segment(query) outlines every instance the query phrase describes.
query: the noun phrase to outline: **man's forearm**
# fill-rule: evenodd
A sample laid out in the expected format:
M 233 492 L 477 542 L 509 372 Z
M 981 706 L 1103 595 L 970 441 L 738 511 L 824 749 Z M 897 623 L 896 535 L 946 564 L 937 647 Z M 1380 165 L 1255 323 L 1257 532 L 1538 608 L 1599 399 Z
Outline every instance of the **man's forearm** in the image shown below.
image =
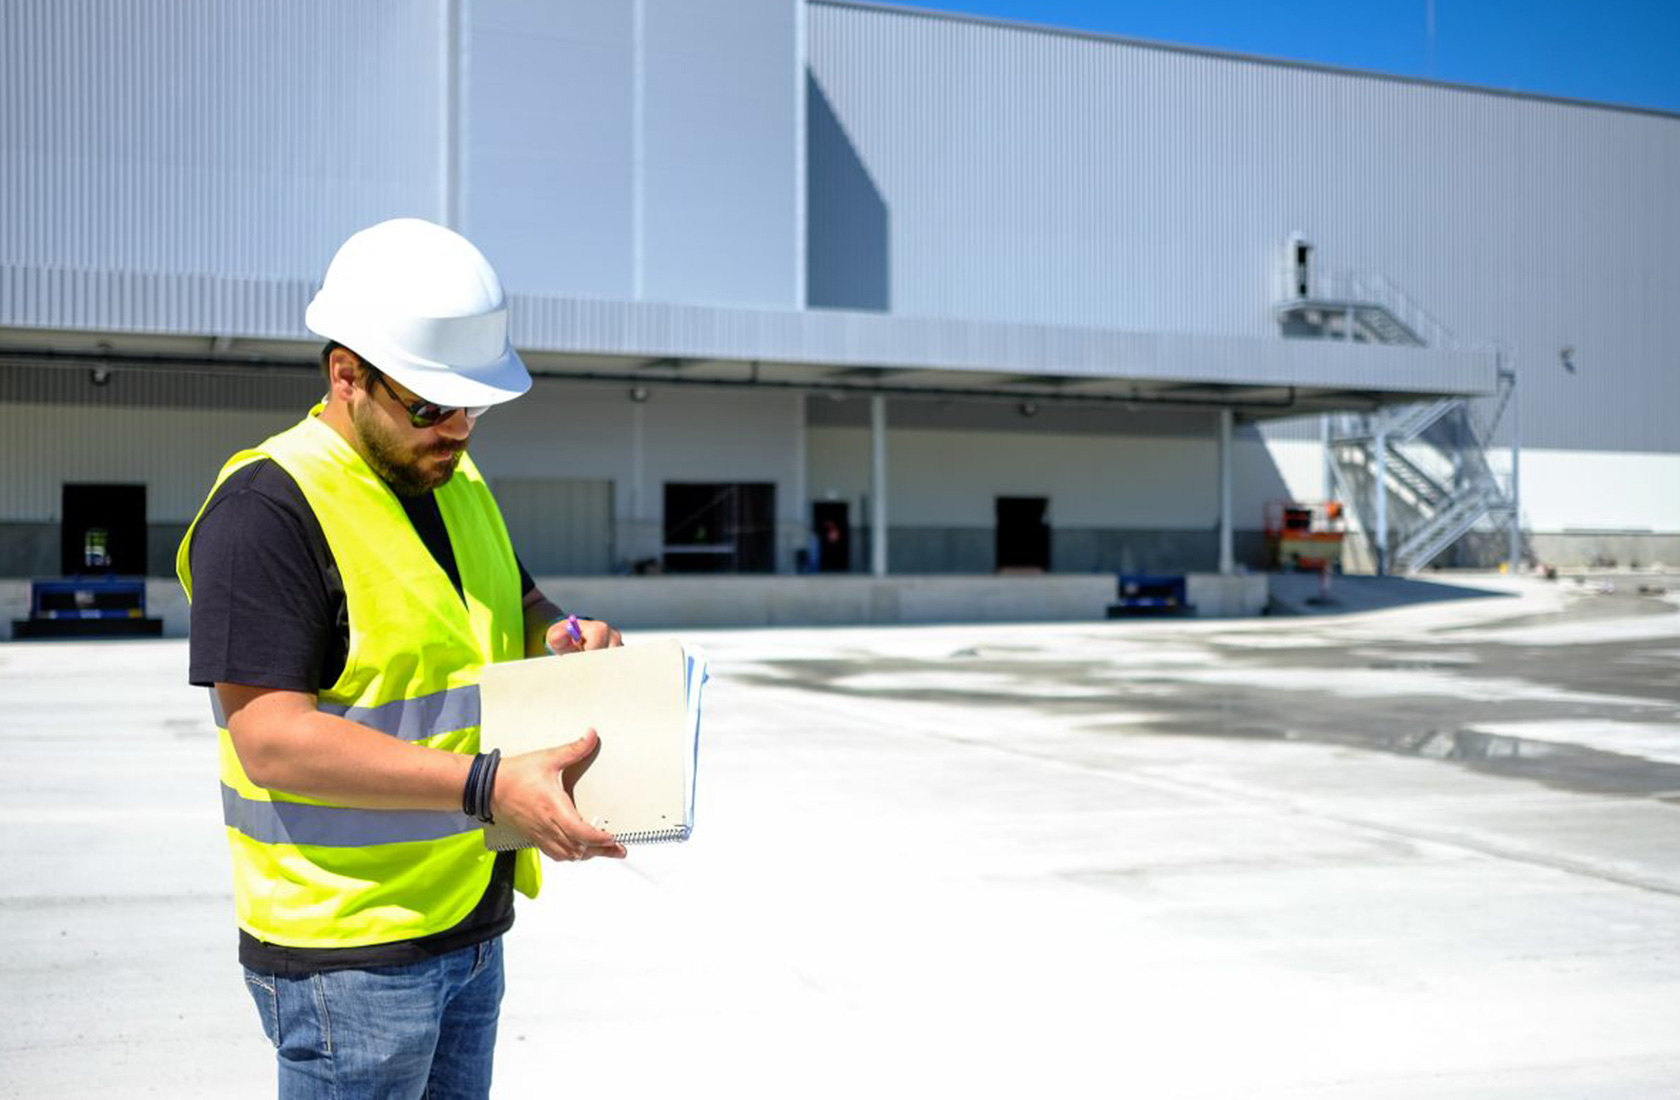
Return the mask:
M 277 692 L 226 685 L 226 695 L 245 705 L 230 710 L 230 734 L 249 779 L 262 786 L 361 809 L 459 810 L 473 757 L 407 743 L 343 718 L 313 710 L 314 699 L 300 693 Z M 506 758 L 496 773 L 489 804 L 497 817 L 531 837 L 549 858 L 571 860 L 607 856 L 623 859 L 625 851 L 609 834 L 582 821 L 561 784 L 565 767 L 588 758 L 599 745 L 591 732 L 570 744 Z
M 280 729 L 241 729 L 237 718 L 231 728 L 237 752 L 249 778 L 260 786 L 355 807 L 386 809 L 459 810 L 472 756 L 405 742 L 345 718 L 317 710 L 291 716 Z

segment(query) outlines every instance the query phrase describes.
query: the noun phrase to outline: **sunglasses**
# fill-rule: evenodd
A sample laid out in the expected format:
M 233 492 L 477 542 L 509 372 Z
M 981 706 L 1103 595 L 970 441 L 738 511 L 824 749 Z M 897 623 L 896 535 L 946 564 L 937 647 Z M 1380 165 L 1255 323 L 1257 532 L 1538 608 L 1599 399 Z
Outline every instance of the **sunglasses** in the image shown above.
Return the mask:
M 464 411 L 469 420 L 476 420 L 489 407 L 450 407 L 423 400 L 408 402 L 394 390 L 381 372 L 370 367 L 370 374 L 405 411 L 411 424 L 416 428 L 429 428 L 450 417 L 457 411 Z

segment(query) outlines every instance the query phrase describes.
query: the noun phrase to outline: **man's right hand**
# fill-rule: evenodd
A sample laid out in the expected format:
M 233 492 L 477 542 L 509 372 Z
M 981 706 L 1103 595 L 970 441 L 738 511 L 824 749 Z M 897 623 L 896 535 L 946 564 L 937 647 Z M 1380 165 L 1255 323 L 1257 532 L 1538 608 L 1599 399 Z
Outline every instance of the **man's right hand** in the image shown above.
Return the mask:
M 598 749 L 599 737 L 592 729 L 583 737 L 567 745 L 502 759 L 497 771 L 491 802 L 492 815 L 500 823 L 509 824 L 533 840 L 544 854 L 557 861 L 574 861 L 597 857 L 624 858 L 627 852 L 611 835 L 588 824 L 579 815 L 564 782 L 567 770 L 586 761 Z

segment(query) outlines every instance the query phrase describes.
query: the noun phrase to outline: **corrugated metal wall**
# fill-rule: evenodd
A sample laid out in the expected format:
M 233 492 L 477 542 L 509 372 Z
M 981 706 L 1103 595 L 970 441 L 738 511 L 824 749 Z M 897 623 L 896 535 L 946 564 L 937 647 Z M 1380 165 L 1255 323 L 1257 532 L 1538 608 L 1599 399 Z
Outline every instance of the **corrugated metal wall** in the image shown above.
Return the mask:
M 136 410 L 137 422 L 143 422 L 143 408 L 242 410 L 276 409 L 305 410 L 324 393 L 326 386 L 320 374 L 306 370 L 257 369 L 233 366 L 223 369 L 120 365 L 106 368 L 102 383 L 96 383 L 91 365 L 23 363 L 9 360 L 0 349 L 0 406 L 15 404 L 60 404 Z
M 471 452 L 487 478 L 543 478 L 610 485 L 614 554 L 626 559 L 658 553 L 662 486 L 667 481 L 774 482 L 784 563 L 789 567 L 805 509 L 803 396 L 790 392 L 654 388 L 646 403 L 631 402 L 627 385 L 575 384 L 539 378 L 528 396 L 485 414 L 474 433 Z M 238 407 L 205 407 L 222 396 L 217 378 L 184 374 L 172 381 L 119 368 L 107 386 L 93 387 L 85 371 L 6 367 L 0 375 L 0 522 L 57 522 L 64 482 L 146 483 L 150 523 L 183 524 L 192 518 L 225 458 L 295 423 L 320 393 L 308 378 L 270 379 L 255 373 Z M 81 387 L 98 393 L 89 400 L 73 400 Z
M 1285 238 L 1298 229 L 1315 243 L 1323 266 L 1384 275 L 1466 341 L 1500 341 L 1515 348 L 1522 377 L 1524 439 L 1538 446 L 1680 451 L 1680 313 L 1664 304 L 1680 300 L 1680 119 L 1249 61 L 926 14 L 816 2 L 809 6 L 809 60 L 815 91 L 849 148 L 822 153 L 841 176 L 811 188 L 810 255 L 853 255 L 848 283 L 811 282 L 815 305 L 880 301 L 894 313 L 1149 330 L 1275 334 L 1276 269 Z M 858 209 L 885 211 L 860 262 Z M 1559 348 L 1576 348 L 1574 374 L 1560 366 Z
M 223 462 L 236 452 L 296 423 L 301 410 L 228 410 L 209 415 L 199 409 L 139 409 L 62 405 L 9 404 L 4 407 L 5 428 L 0 433 L 0 458 L 7 475 L 0 478 L 0 520 L 56 523 L 59 519 L 64 483 L 144 483 L 147 487 L 148 523 L 181 525 L 193 519 Z
M 349 4 L 328 0 L 7 0 L 0 13 L 0 265 L 315 280 L 344 236 L 379 219 L 401 215 L 441 218 L 440 146 L 443 105 L 439 0 L 394 0 Z
M 552 478 L 498 477 L 491 485 L 514 546 L 527 570 L 534 576 L 611 573 L 614 568 L 613 481 Z
M 799 185 L 804 157 L 801 109 L 802 9 L 796 0 L 637 0 L 643 10 L 641 193 L 644 273 L 637 297 L 654 301 L 761 305 L 795 309 L 801 304 L 803 241 Z
M 69 290 L 110 273 L 315 282 L 346 235 L 388 217 L 416 216 L 459 225 L 495 260 L 509 289 L 525 293 L 796 308 L 803 284 L 803 7 L 780 0 L 556 0 L 390 0 L 350 4 L 324 0 L 18 0 L 0 5 L 0 266 L 72 272 Z
M 803 156 L 799 107 L 803 9 L 784 0 L 561 0 L 481 0 L 467 5 L 464 41 L 463 230 L 485 249 L 507 285 L 528 294 L 797 307 L 802 276 L 803 227 L 798 207 Z
M 501 0 L 467 5 L 462 48 L 467 61 L 463 93 L 462 230 L 490 257 L 505 285 L 530 294 L 591 295 L 631 299 L 636 281 L 635 3 L 602 4 L 593 0 Z

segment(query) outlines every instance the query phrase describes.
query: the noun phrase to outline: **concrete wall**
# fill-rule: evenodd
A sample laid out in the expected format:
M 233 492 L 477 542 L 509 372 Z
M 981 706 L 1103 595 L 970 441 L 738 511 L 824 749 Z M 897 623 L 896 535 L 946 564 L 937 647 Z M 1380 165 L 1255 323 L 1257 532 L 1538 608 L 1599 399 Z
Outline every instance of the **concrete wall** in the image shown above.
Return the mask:
M 1116 590 L 1112 576 L 1036 577 L 940 576 L 878 580 L 866 577 L 539 577 L 539 586 L 564 607 L 607 620 L 622 628 L 865 624 L 886 623 L 1101 621 Z M 164 620 L 166 637 L 182 637 L 187 633 L 189 607 L 175 582 L 159 580 L 147 584 L 148 615 Z M 0 579 L 0 636 L 8 636 L 12 619 L 28 616 L 28 582 Z
M 1186 599 L 1193 609 L 1197 618 L 1227 618 L 1250 617 L 1260 615 L 1267 604 L 1269 596 L 1268 577 L 1262 574 L 1242 574 L 1227 576 L 1216 574 L 1201 573 L 1189 575 L 1186 579 Z
M 934 576 L 879 578 L 866 577 L 538 577 L 539 587 L 565 609 L 604 619 L 623 629 L 805 625 L 1101 621 L 1117 593 L 1114 576 Z M 1189 574 L 1186 596 L 1198 617 L 1258 616 L 1267 603 L 1268 583 L 1265 575 Z M 171 580 L 154 580 L 147 583 L 147 615 L 163 620 L 165 637 L 186 637 L 190 609 L 177 583 Z M 29 586 L 26 581 L 0 579 L 0 638 L 9 638 L 12 621 L 28 615 Z
M 627 627 L 694 626 L 834 625 L 880 623 L 1091 621 L 1102 619 L 1116 589 L 1113 577 L 1004 577 L 950 575 L 877 579 L 869 577 L 730 577 L 540 578 L 541 588 L 564 607 L 575 607 Z
M 1526 553 L 1537 563 L 1569 569 L 1584 568 L 1675 568 L 1680 565 L 1680 534 L 1660 534 L 1599 531 L 1595 532 L 1538 533 L 1525 536 Z M 1489 568 L 1509 560 L 1508 535 L 1505 531 L 1472 532 L 1440 562 L 1443 567 Z

